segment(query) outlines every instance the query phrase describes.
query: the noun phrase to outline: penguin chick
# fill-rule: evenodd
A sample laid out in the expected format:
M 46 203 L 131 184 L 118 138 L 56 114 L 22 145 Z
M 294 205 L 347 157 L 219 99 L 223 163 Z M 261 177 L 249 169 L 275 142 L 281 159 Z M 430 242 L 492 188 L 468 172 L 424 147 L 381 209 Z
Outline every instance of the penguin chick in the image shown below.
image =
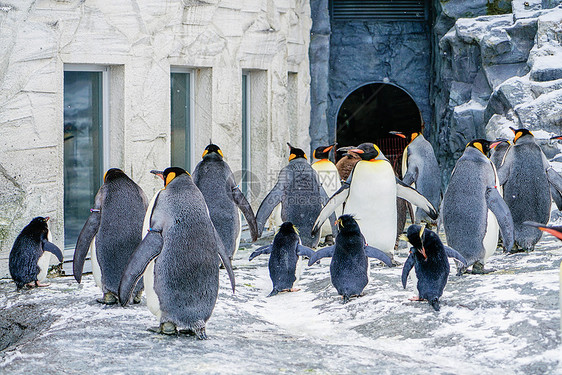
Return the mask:
M 409 227 L 406 235 L 403 239 L 410 242 L 413 246 L 402 270 L 402 284 L 405 289 L 410 270 L 414 267 L 417 278 L 417 288 L 419 296 L 413 300 L 421 301 L 426 299 L 436 312 L 440 310 L 439 299 L 442 294 L 446 284 L 450 270 L 450 266 L 447 257 L 452 257 L 460 262 L 466 267 L 467 263 L 464 257 L 455 250 L 443 244 L 436 233 L 425 228 L 425 225 L 418 225 L 416 224 Z
M 369 281 L 368 271 L 369 267 L 368 257 L 376 258 L 382 261 L 388 266 L 392 267 L 392 260 L 383 251 L 367 245 L 358 224 L 352 215 L 341 215 L 337 221 L 339 232 L 335 241 L 335 245 L 320 249 L 311 256 L 308 265 L 310 266 L 325 257 L 331 257 L 330 270 L 331 280 L 332 284 L 343 298 L 343 304 L 347 303 L 351 297 L 360 296 Z
M 336 162 L 336 167 L 338 171 L 341 180 L 346 181 L 357 163 L 362 160 L 360 156 L 356 153 L 350 150 L 357 148 L 352 146 L 350 147 L 343 147 L 336 150 L 339 152 L 345 152 L 341 158 Z
M 54 244 L 48 241 L 48 223 L 49 217 L 36 217 L 20 232 L 13 245 L 9 257 L 9 268 L 10 274 L 19 290 L 24 286 L 31 287 L 35 286 L 39 287 L 46 286 L 50 284 L 41 284 L 38 275 L 42 271 L 46 274 L 46 270 L 42 270 L 38 264 L 39 260 L 43 255 L 45 251 L 54 254 L 61 263 L 63 260 L 63 255 L 60 249 Z M 48 267 L 47 263 L 44 267 Z
M 294 225 L 290 222 L 284 222 L 275 236 L 272 244 L 261 247 L 252 253 L 249 258 L 250 261 L 257 256 L 264 254 L 271 254 L 268 263 L 269 272 L 273 285 L 273 291 L 267 296 L 270 297 L 285 291 L 292 292 L 299 291 L 293 287 L 297 281 L 296 268 L 301 256 L 313 256 L 314 252 L 311 248 L 301 245 L 298 233 Z

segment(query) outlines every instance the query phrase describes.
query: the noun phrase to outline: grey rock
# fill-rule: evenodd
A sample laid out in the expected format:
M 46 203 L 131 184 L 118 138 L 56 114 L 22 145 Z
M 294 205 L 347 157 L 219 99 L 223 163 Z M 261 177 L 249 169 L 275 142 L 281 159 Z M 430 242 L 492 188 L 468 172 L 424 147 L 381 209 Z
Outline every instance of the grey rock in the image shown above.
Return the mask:
M 534 59 L 533 65 L 530 71 L 530 78 L 534 81 L 550 81 L 560 79 L 562 79 L 562 53 L 557 55 L 545 56 L 538 57 Z

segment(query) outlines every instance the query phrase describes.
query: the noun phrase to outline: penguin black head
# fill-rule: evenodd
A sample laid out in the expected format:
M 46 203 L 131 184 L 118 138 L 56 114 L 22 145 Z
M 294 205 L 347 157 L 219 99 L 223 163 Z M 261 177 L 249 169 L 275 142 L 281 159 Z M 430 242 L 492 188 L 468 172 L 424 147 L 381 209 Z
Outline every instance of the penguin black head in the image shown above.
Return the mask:
M 379 147 L 372 143 L 361 143 L 357 148 L 349 150 L 350 152 L 354 152 L 360 156 L 362 160 L 372 160 L 378 158 L 381 154 Z
M 361 233 L 360 230 L 359 226 L 353 216 L 348 214 L 340 216 L 336 222 L 338 224 L 338 228 L 341 233 L 352 234 L 357 233 Z
M 482 152 L 485 156 L 488 156 L 490 149 L 491 142 L 485 139 L 476 139 L 468 143 L 466 147 L 472 147 L 477 149 Z
M 298 231 L 296 227 L 290 222 L 284 222 L 280 225 L 279 232 L 280 232 L 284 234 L 298 233 Z
M 104 176 L 104 180 L 103 178 L 104 183 L 108 182 L 120 177 L 122 177 L 126 174 L 123 171 L 117 168 L 112 168 L 108 170 L 107 171 Z
M 150 172 L 158 176 L 164 180 L 164 185 L 165 187 L 174 179 L 179 176 L 183 174 L 185 174 L 189 175 L 189 173 L 183 169 L 178 167 L 169 167 L 164 170 L 165 171 L 151 170 Z
M 425 224 L 422 225 L 414 224 L 409 226 L 405 237 L 401 234 L 400 239 L 408 241 L 412 245 L 416 252 L 420 253 L 425 259 L 432 258 L 437 254 L 438 249 L 443 247 L 442 243 L 437 234 L 425 228 Z
M 48 223 L 47 223 L 50 218 L 51 217 L 42 217 L 38 216 L 38 217 L 33 218 L 30 223 L 26 226 L 24 230 L 33 233 L 47 232 L 48 230 Z
M 299 148 L 294 147 L 289 143 L 287 141 L 287 144 L 290 148 L 290 152 L 289 161 L 291 161 L 298 158 L 302 158 L 307 159 L 306 153 L 301 149 Z
M 316 148 L 313 153 L 313 157 L 317 159 L 326 159 L 329 157 L 329 153 L 335 145 L 334 143 L 333 145 L 327 146 L 321 146 Z
M 513 140 L 514 143 L 516 143 L 518 139 L 524 136 L 529 135 L 534 137 L 534 135 L 528 130 L 523 128 L 517 129 L 510 127 L 510 128 L 513 132 L 515 136 Z
M 216 145 L 211 143 L 205 149 L 202 155 L 203 159 L 204 158 L 209 155 L 216 155 L 220 156 L 221 159 L 225 157 L 224 156 L 220 148 Z

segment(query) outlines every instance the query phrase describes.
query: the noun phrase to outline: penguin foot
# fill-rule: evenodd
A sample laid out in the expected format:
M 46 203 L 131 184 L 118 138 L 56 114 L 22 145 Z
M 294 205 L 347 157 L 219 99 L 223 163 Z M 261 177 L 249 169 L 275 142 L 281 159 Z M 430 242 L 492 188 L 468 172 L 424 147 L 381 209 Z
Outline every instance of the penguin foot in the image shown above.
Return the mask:
M 134 296 L 133 300 L 133 304 L 139 304 L 141 302 L 142 294 L 142 290 L 140 291 Z
M 410 298 L 409 297 L 409 301 L 414 301 L 418 302 L 426 300 L 425 299 L 418 297 L 420 296 L 415 296 Z
M 285 291 L 289 292 L 297 292 L 301 290 L 300 288 L 292 288 Z
M 51 285 L 50 283 L 41 284 L 39 281 L 35 281 L 35 286 L 38 287 L 47 287 Z
M 167 335 L 175 335 L 178 333 L 177 328 L 175 324 L 171 322 L 163 322 L 165 323 L 161 323 L 159 329 L 158 333 L 164 334 Z
M 331 246 L 335 244 L 334 237 L 333 235 L 327 235 L 323 244 L 321 245 L 324 246 Z
M 112 305 L 117 304 L 118 300 L 116 296 L 111 292 L 106 292 L 105 294 L 104 292 L 103 298 L 95 300 L 99 303 L 107 305 Z
M 484 267 L 485 266 L 481 263 L 477 262 L 473 264 L 472 269 L 472 274 L 486 274 L 497 271 L 494 269 L 489 269 L 485 270 Z
M 394 267 L 402 265 L 402 263 L 401 263 L 393 258 L 392 257 L 391 263 L 392 261 L 392 267 Z M 384 263 L 381 264 L 385 265 Z
M 457 271 L 456 276 L 461 276 L 466 273 L 467 273 L 468 268 L 463 266 L 459 267 L 457 264 Z
M 206 334 L 206 330 L 205 327 L 203 327 L 201 328 L 196 329 L 192 332 L 194 332 L 196 336 L 199 340 L 207 340 L 208 338 Z
M 349 302 L 350 300 L 350 296 L 346 295 L 341 296 L 343 297 L 342 305 L 343 304 L 345 304 Z
M 428 301 L 431 306 L 433 307 L 435 311 L 440 311 L 440 307 L 439 300 L 436 298 L 429 301 Z

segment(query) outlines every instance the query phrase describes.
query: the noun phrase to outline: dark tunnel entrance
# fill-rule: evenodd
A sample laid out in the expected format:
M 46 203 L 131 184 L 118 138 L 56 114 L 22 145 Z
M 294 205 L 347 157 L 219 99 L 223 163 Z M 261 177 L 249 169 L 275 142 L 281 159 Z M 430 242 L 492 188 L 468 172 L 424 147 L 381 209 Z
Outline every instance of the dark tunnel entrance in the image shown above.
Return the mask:
M 365 142 L 374 142 L 392 163 L 396 172 L 400 174 L 400 163 L 403 151 L 409 141 L 389 133 L 389 131 L 399 131 L 403 133 L 409 138 L 410 134 L 423 131 L 423 122 L 420 111 L 414 100 L 406 91 L 395 85 L 380 82 L 367 84 L 356 89 L 348 95 L 341 105 L 337 115 L 336 134 L 336 141 L 339 147 L 354 145 L 355 146 Z

